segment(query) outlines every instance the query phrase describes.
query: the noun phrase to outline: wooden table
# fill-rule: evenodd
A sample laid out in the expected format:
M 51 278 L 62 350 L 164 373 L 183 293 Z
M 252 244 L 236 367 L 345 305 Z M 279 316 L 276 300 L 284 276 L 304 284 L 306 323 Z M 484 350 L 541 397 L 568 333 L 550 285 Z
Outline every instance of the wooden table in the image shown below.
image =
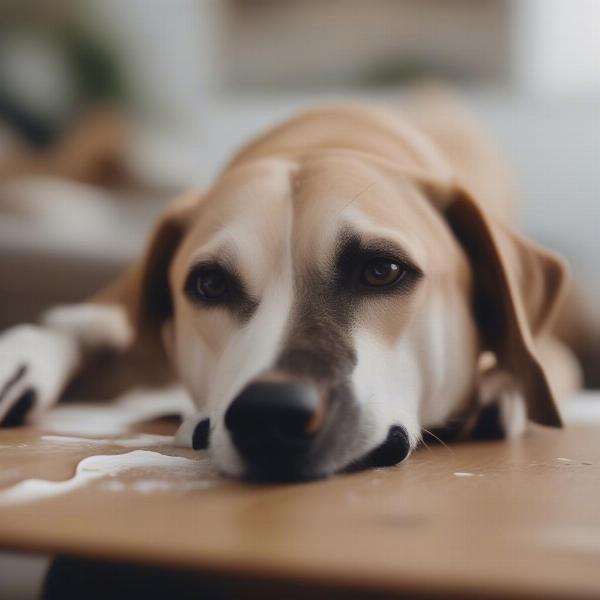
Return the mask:
M 197 571 L 222 580 L 271 584 L 290 590 L 297 584 L 323 598 L 348 593 L 366 597 L 405 597 L 424 596 L 488 598 L 600 598 L 600 428 L 577 426 L 560 432 L 537 428 L 520 440 L 422 447 L 402 466 L 346 475 L 310 484 L 263 486 L 216 480 L 207 472 L 203 454 L 159 444 L 148 447 L 149 451 L 195 459 L 204 464 L 197 483 L 208 477 L 206 490 L 187 485 L 194 477 L 164 470 L 130 470 L 113 477 L 99 477 L 72 491 L 30 503 L 0 504 L 0 547 L 35 552 L 58 553 Z M 58 481 L 71 477 L 78 462 L 86 456 L 116 454 L 141 450 L 104 441 L 100 444 L 44 438 L 41 432 L 31 428 L 0 431 L 0 488 L 6 489 L 22 479 L 34 477 Z

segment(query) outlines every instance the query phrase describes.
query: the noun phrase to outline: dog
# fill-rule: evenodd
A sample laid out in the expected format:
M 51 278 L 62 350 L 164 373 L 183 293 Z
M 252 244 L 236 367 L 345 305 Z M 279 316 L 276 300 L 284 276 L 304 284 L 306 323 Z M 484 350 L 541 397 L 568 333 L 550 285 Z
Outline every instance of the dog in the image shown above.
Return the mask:
M 230 161 L 208 192 L 189 192 L 168 204 L 141 258 L 112 285 L 84 304 L 51 308 L 36 326 L 13 327 L 0 338 L 0 418 L 10 425 L 55 403 L 67 384 L 97 352 L 109 350 L 123 359 L 142 345 L 158 369 L 168 365 L 193 399 L 197 412 L 180 426 L 177 442 L 208 450 L 217 468 L 226 475 L 257 480 L 290 481 L 314 479 L 357 468 L 394 465 L 406 459 L 427 430 L 454 436 L 518 436 L 530 421 L 552 427 L 561 427 L 559 404 L 577 382 L 573 360 L 552 329 L 568 282 L 564 259 L 519 235 L 514 226 L 514 190 L 496 150 L 462 110 L 440 97 L 407 101 L 403 108 L 346 104 L 317 107 L 288 120 L 247 145 Z

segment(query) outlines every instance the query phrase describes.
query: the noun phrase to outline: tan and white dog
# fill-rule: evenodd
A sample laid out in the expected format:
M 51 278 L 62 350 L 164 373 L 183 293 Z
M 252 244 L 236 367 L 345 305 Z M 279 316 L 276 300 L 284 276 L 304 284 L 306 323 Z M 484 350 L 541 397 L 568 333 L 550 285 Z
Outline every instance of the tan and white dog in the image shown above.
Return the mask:
M 7 425 L 54 403 L 71 379 L 98 350 L 111 350 L 125 358 L 140 345 L 152 351 L 155 366 L 169 363 L 197 406 L 197 416 L 183 423 L 177 439 L 208 449 L 219 470 L 233 476 L 281 480 L 310 479 L 361 466 L 394 464 L 403 460 L 418 443 L 425 428 L 516 435 L 524 430 L 527 419 L 550 427 L 562 424 L 555 397 L 566 389 L 572 363 L 551 332 L 564 286 L 565 268 L 560 258 L 516 234 L 512 224 L 513 192 L 496 153 L 462 112 L 443 101 L 416 101 L 403 111 L 343 104 L 311 110 L 268 132 L 238 153 L 208 192 L 190 192 L 168 205 L 142 258 L 111 287 L 86 304 L 55 308 L 45 314 L 39 326 L 16 327 L 0 337 L 0 416 Z

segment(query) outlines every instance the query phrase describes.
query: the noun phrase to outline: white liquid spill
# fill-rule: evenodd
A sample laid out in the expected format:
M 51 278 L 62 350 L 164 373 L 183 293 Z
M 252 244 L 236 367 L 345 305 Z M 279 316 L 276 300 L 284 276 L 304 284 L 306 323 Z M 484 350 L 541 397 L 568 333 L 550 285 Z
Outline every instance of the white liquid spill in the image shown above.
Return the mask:
M 206 489 L 215 486 L 216 481 L 194 481 L 192 480 L 184 482 L 178 481 L 174 486 L 173 482 L 162 480 L 145 479 L 133 482 L 130 487 L 135 491 L 141 493 L 166 492 L 164 491 L 174 492 L 200 490 Z
M 87 438 L 71 436 L 45 435 L 41 437 L 42 441 L 60 445 L 87 445 L 116 446 L 128 448 L 141 448 L 164 445 L 173 445 L 173 436 L 150 434 L 141 434 L 126 438 L 103 438 L 99 439 L 95 438 Z
M 31 422 L 42 430 L 60 434 L 68 434 L 109 436 L 128 432 L 131 425 L 167 415 L 176 414 L 186 417 L 194 412 L 193 404 L 188 394 L 180 386 L 159 390 L 134 390 L 126 393 L 110 403 L 95 404 L 87 403 L 63 405 L 38 413 Z
M 143 493 L 161 491 L 185 491 L 195 489 L 204 489 L 217 484 L 220 480 L 210 466 L 208 459 L 191 459 L 183 457 L 169 456 L 146 450 L 136 450 L 125 454 L 92 456 L 79 461 L 73 478 L 63 481 L 52 481 L 40 479 L 28 479 L 0 492 L 0 504 L 19 504 L 42 500 L 70 492 L 87 485 L 91 482 L 106 477 L 114 477 L 124 472 L 134 470 L 142 470 L 145 476 L 142 480 L 134 481 L 130 484 L 116 480 L 110 481 L 111 492 L 129 489 Z M 157 479 L 149 479 L 148 474 L 152 475 Z

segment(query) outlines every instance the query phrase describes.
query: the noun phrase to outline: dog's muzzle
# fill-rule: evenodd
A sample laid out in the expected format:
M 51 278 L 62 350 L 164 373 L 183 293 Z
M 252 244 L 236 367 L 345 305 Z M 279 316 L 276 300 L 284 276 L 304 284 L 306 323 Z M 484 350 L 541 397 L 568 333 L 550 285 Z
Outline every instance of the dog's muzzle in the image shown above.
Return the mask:
M 343 386 L 327 389 L 312 380 L 278 372 L 271 372 L 251 382 L 233 401 L 226 412 L 224 422 L 233 443 L 245 465 L 245 477 L 255 481 L 297 481 L 318 478 L 339 470 L 352 470 L 393 465 L 405 459 L 411 451 L 407 430 L 399 425 L 392 425 L 385 441 L 357 459 L 349 456 L 360 422 L 360 411 L 349 390 Z M 333 469 L 325 466 L 333 457 L 339 464 Z

